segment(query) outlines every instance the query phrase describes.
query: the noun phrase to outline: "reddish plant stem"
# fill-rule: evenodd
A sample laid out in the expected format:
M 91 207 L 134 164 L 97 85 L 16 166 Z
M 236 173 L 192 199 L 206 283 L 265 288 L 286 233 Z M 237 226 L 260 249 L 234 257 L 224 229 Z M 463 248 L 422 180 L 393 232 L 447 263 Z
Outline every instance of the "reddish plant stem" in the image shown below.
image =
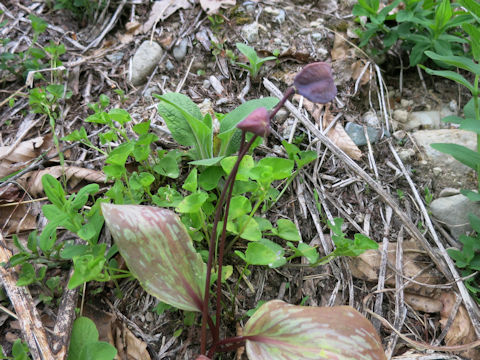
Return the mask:
M 289 87 L 286 91 L 283 97 L 271 112 L 269 115 L 269 120 L 270 122 L 279 110 L 283 106 L 290 96 L 292 96 L 295 92 L 295 91 L 294 87 Z
M 219 245 L 218 262 L 218 274 L 217 278 L 216 301 L 216 324 L 214 332 L 218 340 L 219 335 L 221 304 L 221 289 L 222 269 L 226 235 L 226 230 L 229 212 L 230 202 L 232 195 L 234 185 L 234 181 L 240 165 L 242 159 L 258 136 L 254 135 L 249 142 L 245 145 L 244 141 L 242 141 L 239 153 L 235 164 L 232 170 L 230 175 L 233 174 L 232 180 L 229 185 L 228 194 L 225 201 L 226 201 L 223 223 L 221 236 Z
M 227 338 L 225 339 L 220 341 L 214 346 L 210 349 L 207 355 L 209 357 L 213 357 L 213 355 L 217 352 L 227 352 L 235 350 L 245 345 L 245 340 L 249 339 L 247 338 L 249 337 L 238 336 L 236 337 Z M 226 346 L 228 344 L 232 344 L 228 346 Z

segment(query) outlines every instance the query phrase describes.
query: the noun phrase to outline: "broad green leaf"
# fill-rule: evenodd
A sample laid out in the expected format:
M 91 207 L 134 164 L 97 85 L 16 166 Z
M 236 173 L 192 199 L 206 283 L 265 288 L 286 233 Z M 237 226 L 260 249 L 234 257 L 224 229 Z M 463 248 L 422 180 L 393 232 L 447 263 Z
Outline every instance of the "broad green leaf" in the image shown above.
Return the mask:
M 272 174 L 274 180 L 281 180 L 289 177 L 292 173 L 293 167 L 295 162 L 289 159 L 271 157 L 267 157 L 262 159 L 258 162 L 258 166 L 269 166 L 274 170 Z
M 153 170 L 160 175 L 175 179 L 178 178 L 180 173 L 177 158 L 179 157 L 177 151 L 170 151 L 160 159 L 156 165 L 154 165 Z
M 466 196 L 470 201 L 479 202 L 480 202 L 480 194 L 476 192 L 469 190 L 465 190 L 463 189 L 460 191 L 462 195 Z
M 425 54 L 429 57 L 434 60 L 440 61 L 453 66 L 466 70 L 475 74 L 480 75 L 480 64 L 476 64 L 474 61 L 469 58 L 462 56 L 443 56 L 430 51 L 426 51 Z
M 420 65 L 428 74 L 433 75 L 440 76 L 454 81 L 464 86 L 473 94 L 475 91 L 475 89 L 472 84 L 461 75 L 455 72 L 448 70 L 434 70 L 427 68 L 422 65 Z
M 189 311 L 202 311 L 206 273 L 206 267 L 200 255 L 194 249 L 191 238 L 177 215 L 169 210 L 147 206 L 125 205 L 115 205 L 102 203 L 102 209 L 106 223 L 121 253 L 133 275 L 138 279 L 145 290 L 160 300 L 177 308 Z
M 220 179 L 224 174 L 224 172 L 220 166 L 210 166 L 200 173 L 198 177 L 198 184 L 203 190 L 208 191 L 215 189 L 218 186 Z
M 316 151 L 300 151 L 298 155 L 295 159 L 296 162 L 298 167 L 300 168 L 304 166 L 317 159 L 318 155 Z
M 441 119 L 441 121 L 446 122 L 454 123 L 457 124 L 461 124 L 464 120 L 463 118 L 458 116 L 452 115 L 448 116 L 447 116 Z
M 284 250 L 281 246 L 277 244 L 272 241 L 266 239 L 262 239 L 256 242 L 250 242 L 245 253 L 246 263 L 253 265 L 265 265 L 273 268 L 281 266 L 285 264 L 286 260 L 284 257 Z
M 200 191 L 195 193 L 191 194 L 186 197 L 179 203 L 177 207 L 177 211 L 181 213 L 195 213 L 199 211 L 204 203 L 208 198 L 208 194 L 204 192 Z
M 242 215 L 234 221 L 228 221 L 227 226 L 227 230 L 239 236 L 244 239 L 252 241 L 259 241 L 262 237 L 262 235 L 258 224 L 255 219 L 251 218 L 247 215 Z
M 252 210 L 252 207 L 250 201 L 246 197 L 242 196 L 236 196 L 231 199 L 230 205 L 230 209 L 228 217 L 229 220 L 233 220 L 239 217 L 248 213 Z
M 193 168 L 185 180 L 183 186 L 182 184 L 182 188 L 188 191 L 193 193 L 194 192 L 197 190 L 197 172 L 198 174 L 197 168 Z
M 430 145 L 434 149 L 452 156 L 457 160 L 476 171 L 480 165 L 480 154 L 464 146 L 456 144 L 446 143 L 434 143 Z
M 310 360 L 331 359 L 382 360 L 386 360 L 381 341 L 372 324 L 354 308 L 348 306 L 328 307 L 311 307 L 291 305 L 279 300 L 272 300 L 261 306 L 248 321 L 243 331 L 243 335 L 246 339 L 246 349 L 249 360 Z
M 112 120 L 116 121 L 122 125 L 122 126 L 128 122 L 132 120 L 130 115 L 126 110 L 118 108 L 114 108 L 116 109 L 111 109 L 108 113 Z
M 254 163 L 253 158 L 249 155 L 245 155 L 241 160 L 236 178 L 236 180 L 244 181 L 248 180 L 249 176 L 249 170 L 254 167 Z M 223 169 L 228 176 L 233 168 L 237 160 L 237 156 L 230 156 L 222 159 L 220 163 Z
M 265 107 L 267 110 L 271 110 L 279 102 L 278 98 L 272 97 L 268 97 L 264 98 L 247 101 L 229 113 L 221 120 L 218 138 L 222 139 L 218 155 L 228 156 L 236 152 L 239 148 L 241 137 L 241 131 L 235 127 L 236 125 L 243 120 L 254 110 L 261 107 Z
M 208 167 L 216 165 L 225 157 L 223 156 L 217 156 L 219 157 L 214 157 L 205 159 L 190 161 L 189 164 L 199 166 L 206 166 Z
M 241 53 L 246 56 L 249 61 L 252 65 L 257 62 L 259 58 L 254 48 L 243 43 L 236 43 L 236 46 Z
M 297 249 L 302 255 L 302 256 L 306 257 L 310 264 L 314 264 L 318 260 L 319 256 L 319 254 L 316 248 L 312 247 L 305 243 L 301 242 L 297 245 Z
M 480 23 L 480 5 L 477 0 L 458 0 L 459 3 L 468 10 L 471 14 L 475 16 L 478 22 L 479 21 Z
M 471 227 L 478 233 L 476 234 L 480 234 L 480 218 L 475 215 L 471 213 L 469 214 L 468 215 L 469 220 Z
M 475 109 L 475 104 L 473 96 L 465 105 L 463 108 L 465 118 L 472 118 L 472 119 L 476 118 Z
M 449 21 L 453 14 L 452 8 L 450 2 L 450 0 L 442 0 L 438 7 L 437 8 L 435 14 L 435 25 L 433 28 L 436 34 L 439 34 L 442 30 L 442 29 L 447 23 Z
M 286 240 L 295 241 L 301 241 L 301 239 L 300 235 L 296 226 L 291 220 L 287 219 L 279 219 L 277 222 L 277 228 L 276 235 Z
M 91 195 L 96 194 L 99 190 L 99 185 L 97 184 L 89 184 L 80 189 L 79 191 L 75 197 L 75 198 L 71 204 L 71 208 L 76 211 L 80 209 L 85 205 L 88 200 L 89 195 Z
M 108 156 L 105 162 L 109 164 L 116 165 L 123 167 L 124 167 L 126 162 L 127 158 L 131 155 L 135 145 L 131 142 L 127 142 L 120 145 L 116 148 L 111 151 Z
M 463 119 L 463 120 L 460 124 L 459 130 L 460 129 L 475 132 L 475 133 L 480 134 L 480 121 L 472 118 L 466 118 L 468 119 Z
M 203 117 L 197 105 L 190 100 L 187 96 L 179 93 L 168 93 L 160 96 L 155 94 L 155 97 L 163 101 L 158 104 L 158 111 L 165 121 L 173 137 L 179 144 L 187 146 L 193 146 L 201 159 L 212 157 L 213 146 L 212 139 L 212 129 L 207 126 L 203 121 Z
M 79 317 L 74 322 L 69 347 L 67 360 L 87 360 L 91 359 L 102 360 L 112 360 L 117 354 L 117 350 L 113 346 L 106 342 L 98 341 L 99 337 L 99 334 L 94 322 L 86 317 Z

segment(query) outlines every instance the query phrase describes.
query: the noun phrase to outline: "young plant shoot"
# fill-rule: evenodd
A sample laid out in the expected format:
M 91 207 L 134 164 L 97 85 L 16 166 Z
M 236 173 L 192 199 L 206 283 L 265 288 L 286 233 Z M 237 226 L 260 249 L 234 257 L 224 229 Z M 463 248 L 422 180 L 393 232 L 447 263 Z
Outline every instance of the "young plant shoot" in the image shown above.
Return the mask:
M 178 216 L 172 211 L 148 206 L 101 204 L 106 223 L 130 269 L 147 291 L 166 303 L 181 309 L 200 312 L 202 317 L 199 360 L 210 360 L 219 352 L 233 351 L 244 345 L 250 360 L 356 358 L 381 360 L 386 359 L 380 339 L 371 323 L 353 308 L 346 306 L 330 308 L 311 307 L 290 305 L 278 300 L 269 301 L 262 305 L 247 322 L 243 330 L 243 335 L 231 338 L 220 339 L 220 327 L 222 320 L 222 272 L 229 212 L 235 181 L 242 161 L 257 138 L 268 136 L 270 129 L 270 122 L 277 112 L 295 92 L 314 102 L 326 103 L 335 98 L 337 92 L 329 64 L 319 62 L 308 65 L 295 77 L 293 86 L 287 89 L 283 97 L 271 111 L 264 107 L 257 107 L 235 125 L 242 133 L 235 163 L 224 183 L 222 190 L 217 202 L 209 244 L 207 265 L 203 262 L 200 254 L 195 251 L 192 239 Z M 216 283 L 214 305 L 215 313 L 211 312 L 212 276 Z M 206 336 L 209 329 L 210 337 Z

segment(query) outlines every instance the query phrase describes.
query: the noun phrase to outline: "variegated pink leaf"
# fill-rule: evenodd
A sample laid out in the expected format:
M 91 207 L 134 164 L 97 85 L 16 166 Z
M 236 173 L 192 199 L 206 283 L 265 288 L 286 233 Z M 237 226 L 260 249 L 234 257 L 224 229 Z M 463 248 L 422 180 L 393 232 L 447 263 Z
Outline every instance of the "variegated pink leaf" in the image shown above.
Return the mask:
M 195 251 L 191 239 L 179 218 L 175 213 L 169 210 L 149 206 L 127 205 L 117 205 L 102 203 L 102 210 L 106 223 L 121 253 L 133 275 L 138 279 L 145 290 L 162 301 L 180 309 L 191 311 L 202 311 L 206 273 L 206 267 L 199 254 Z
M 244 329 L 243 335 L 246 339 L 246 350 L 250 360 L 318 360 L 322 359 L 337 360 L 353 359 L 358 360 L 387 360 L 380 339 L 371 323 L 357 311 L 350 306 L 328 307 L 308 307 L 291 305 L 279 300 L 274 300 L 266 303 L 259 308 L 249 320 Z

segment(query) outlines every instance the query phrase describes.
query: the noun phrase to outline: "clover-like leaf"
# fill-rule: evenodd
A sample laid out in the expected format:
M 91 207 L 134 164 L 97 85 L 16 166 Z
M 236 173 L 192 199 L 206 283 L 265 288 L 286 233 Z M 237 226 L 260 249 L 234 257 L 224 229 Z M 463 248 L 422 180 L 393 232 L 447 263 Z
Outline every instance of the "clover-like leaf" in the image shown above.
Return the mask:
M 204 294 L 204 287 L 206 276 L 206 267 L 200 256 L 193 247 L 192 241 L 180 219 L 175 213 L 169 210 L 147 206 L 129 205 L 117 205 L 102 203 L 102 209 L 105 221 L 120 251 L 133 275 L 138 279 L 145 290 L 162 301 L 177 308 L 189 311 L 201 311 Z
M 319 360 L 323 359 L 338 360 L 354 359 L 371 360 L 385 360 L 386 356 L 382 348 L 381 341 L 372 324 L 356 310 L 349 306 L 327 307 L 308 307 L 291 305 L 279 300 L 274 300 L 266 303 L 260 307 L 248 321 L 242 334 L 246 339 L 246 346 L 247 354 L 250 360 Z
M 302 69 L 296 76 L 294 80 L 294 85 L 298 93 L 312 102 L 326 104 L 335 98 L 337 91 L 332 75 L 332 73 L 330 65 L 324 62 L 318 62 L 309 64 Z

